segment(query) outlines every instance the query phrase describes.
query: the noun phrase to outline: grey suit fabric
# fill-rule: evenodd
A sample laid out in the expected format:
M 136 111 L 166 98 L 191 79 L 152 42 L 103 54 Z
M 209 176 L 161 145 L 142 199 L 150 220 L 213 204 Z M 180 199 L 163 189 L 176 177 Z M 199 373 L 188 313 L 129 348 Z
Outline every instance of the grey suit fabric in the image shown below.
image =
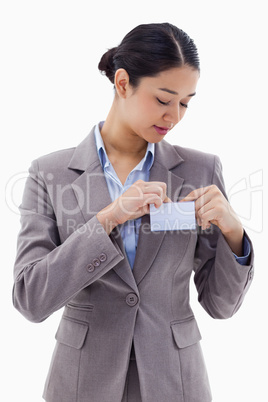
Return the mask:
M 135 358 L 130 357 L 128 372 L 127 374 L 125 386 L 122 402 L 142 402 L 142 400 L 140 392 L 140 388 L 139 379 L 136 361 Z
M 14 271 L 15 276 L 13 298 L 15 307 L 30 321 L 39 323 L 64 306 L 62 318 L 56 334 L 56 344 L 43 395 L 46 402 L 164 402 L 211 402 L 210 387 L 200 345 L 201 335 L 189 303 L 189 282 L 192 271 L 200 302 L 204 308 L 213 318 L 229 318 L 238 310 L 250 285 L 253 274 L 253 251 L 246 266 L 239 265 L 220 231 L 214 225 L 211 230 L 151 232 L 149 215 L 143 216 L 135 262 L 132 272 L 127 259 L 118 227 L 108 236 L 96 217 L 96 213 L 111 202 L 107 186 L 96 150 L 93 129 L 84 141 L 76 148 L 59 151 L 35 160 L 30 169 L 21 206 L 21 228 L 18 238 L 18 248 Z M 220 160 L 216 156 L 172 145 L 163 140 L 156 145 L 155 158 L 150 175 L 150 181 L 162 181 L 167 183 L 167 195 L 175 202 L 185 196 L 194 188 L 215 184 L 224 192 Z M 132 343 L 135 349 L 135 357 L 130 360 Z

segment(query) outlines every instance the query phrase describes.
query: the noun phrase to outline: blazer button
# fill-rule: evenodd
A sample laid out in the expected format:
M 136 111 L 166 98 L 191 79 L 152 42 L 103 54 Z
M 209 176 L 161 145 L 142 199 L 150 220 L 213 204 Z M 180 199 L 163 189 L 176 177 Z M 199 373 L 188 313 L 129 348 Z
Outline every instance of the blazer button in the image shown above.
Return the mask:
M 97 258 L 93 260 L 93 265 L 96 267 L 100 266 L 100 260 Z
M 99 259 L 102 263 L 103 262 L 107 260 L 107 255 L 105 253 L 101 253 L 103 254 L 100 254 Z
M 93 264 L 89 264 L 87 267 L 88 272 L 90 272 L 90 273 L 94 271 L 95 269 L 94 265 Z
M 138 302 L 138 298 L 136 294 L 135 293 L 131 293 L 127 295 L 126 299 L 126 303 L 131 307 L 135 306 Z

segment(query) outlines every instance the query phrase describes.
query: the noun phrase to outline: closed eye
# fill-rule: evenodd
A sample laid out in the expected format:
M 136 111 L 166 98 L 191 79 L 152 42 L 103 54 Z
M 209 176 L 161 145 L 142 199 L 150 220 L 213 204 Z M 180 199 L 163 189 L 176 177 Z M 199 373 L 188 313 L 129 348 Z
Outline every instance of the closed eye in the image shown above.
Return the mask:
M 165 105 L 166 106 L 170 104 L 170 101 L 167 102 L 161 101 L 158 97 L 157 100 L 161 105 Z M 189 105 L 185 103 L 181 103 L 183 102 L 180 103 L 182 107 L 187 108 L 189 107 Z
M 161 105 L 169 105 L 170 102 L 165 102 L 161 101 L 158 97 L 157 100 Z

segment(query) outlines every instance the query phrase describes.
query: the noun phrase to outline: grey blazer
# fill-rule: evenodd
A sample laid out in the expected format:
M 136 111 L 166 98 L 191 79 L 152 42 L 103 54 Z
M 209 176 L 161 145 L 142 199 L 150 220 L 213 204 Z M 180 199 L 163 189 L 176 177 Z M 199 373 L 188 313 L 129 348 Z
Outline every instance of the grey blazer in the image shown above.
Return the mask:
M 238 310 L 249 287 L 253 273 L 253 251 L 246 266 L 239 265 L 220 231 L 215 226 L 209 231 L 185 231 L 151 232 L 149 215 L 143 215 L 133 272 L 129 266 L 118 227 L 108 236 L 96 217 L 96 213 L 111 202 L 108 190 L 96 149 L 93 129 L 86 139 L 76 148 L 59 151 L 35 160 L 30 169 L 21 206 L 21 230 L 18 237 L 18 248 L 15 266 L 15 279 L 13 297 L 15 307 L 30 321 L 41 322 L 57 310 L 64 307 L 62 318 L 56 334 L 57 341 L 44 391 L 44 398 L 50 402 L 120 402 L 123 395 L 132 344 L 134 344 L 142 402 L 211 402 L 210 388 L 199 342 L 201 337 L 194 315 L 189 304 L 189 280 L 193 270 L 200 303 L 213 318 L 229 318 Z M 150 180 L 167 182 L 167 194 L 174 202 L 189 194 L 190 190 L 214 183 L 224 192 L 220 161 L 216 156 L 171 145 L 163 140 L 156 145 L 155 158 L 150 175 Z

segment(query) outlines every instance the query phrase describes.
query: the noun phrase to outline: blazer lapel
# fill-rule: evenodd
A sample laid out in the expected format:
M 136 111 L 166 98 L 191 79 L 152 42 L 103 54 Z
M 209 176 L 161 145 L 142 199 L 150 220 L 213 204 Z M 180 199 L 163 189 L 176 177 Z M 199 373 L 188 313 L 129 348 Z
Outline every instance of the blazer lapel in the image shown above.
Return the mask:
M 97 152 L 94 135 L 94 127 L 89 135 L 77 146 L 67 168 L 77 171 L 79 174 L 77 178 L 71 185 L 73 192 L 82 215 L 81 221 L 87 222 L 91 218 L 98 212 L 109 204 L 111 200 L 106 182 Z
M 72 189 L 78 205 L 81 211 L 81 220 L 85 223 L 100 211 L 112 202 L 104 174 L 97 152 L 94 135 L 94 128 L 81 144 L 76 148 L 68 167 L 71 169 L 82 171 L 81 175 L 71 184 Z M 121 235 L 119 229 L 115 228 L 110 235 L 117 243 L 125 257 L 113 270 L 120 276 L 120 278 L 124 281 L 132 288 L 137 291 L 137 286 L 130 266 L 125 251 Z
M 167 196 L 174 202 L 178 201 L 184 179 L 172 173 L 171 169 L 183 162 L 183 160 L 172 146 L 163 140 L 162 142 L 156 145 L 154 162 L 151 169 L 150 176 L 150 181 L 161 181 L 167 183 Z M 133 270 L 133 274 L 135 278 L 137 285 L 141 282 L 150 268 L 154 261 L 160 248 L 165 235 L 165 231 L 153 232 L 150 231 L 150 215 L 146 215 L 142 217 L 142 222 L 140 227 L 138 245 Z
M 85 222 L 86 222 L 99 212 L 102 209 L 112 202 L 108 189 L 105 177 L 100 163 L 98 161 L 91 164 L 71 185 L 73 190 Z

